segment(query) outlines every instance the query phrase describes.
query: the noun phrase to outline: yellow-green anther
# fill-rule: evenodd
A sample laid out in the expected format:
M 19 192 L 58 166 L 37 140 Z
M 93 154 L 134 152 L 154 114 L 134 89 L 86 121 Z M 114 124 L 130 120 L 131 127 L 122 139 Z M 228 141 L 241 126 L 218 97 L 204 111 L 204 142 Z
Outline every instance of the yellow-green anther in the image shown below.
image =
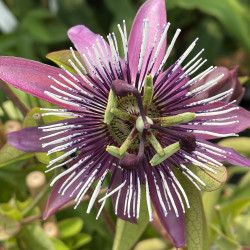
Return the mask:
M 159 142 L 151 131 L 148 131 L 147 136 L 147 137 L 149 140 L 152 146 L 153 146 L 157 153 L 158 154 L 161 156 L 164 156 L 164 151 Z
M 147 75 L 145 79 L 144 87 L 143 104 L 144 109 L 147 110 L 148 107 L 150 106 L 152 99 L 154 91 L 153 84 L 153 79 L 151 75 Z
M 110 89 L 108 100 L 108 103 L 105 111 L 104 118 L 104 123 L 109 124 L 110 124 L 114 116 L 114 115 L 115 114 L 111 113 L 111 109 L 116 108 L 117 104 L 116 96 L 112 89 Z
M 107 146 L 106 151 L 110 154 L 117 158 L 121 159 L 123 156 L 124 155 L 120 155 L 119 148 L 114 146 Z
M 130 114 L 122 111 L 116 108 L 112 108 L 111 111 L 111 113 L 117 117 L 122 119 L 125 120 L 132 122 L 130 123 L 135 123 L 137 118 L 137 117 Z
M 150 162 L 151 165 L 154 166 L 155 166 L 163 162 L 164 161 L 179 150 L 180 149 L 180 145 L 179 142 L 175 142 L 177 143 L 174 143 L 170 145 L 163 149 L 164 151 L 164 155 L 162 156 L 161 157 L 158 153 L 154 155 Z
M 190 112 L 186 112 L 184 113 L 172 116 L 157 118 L 153 119 L 156 123 L 160 123 L 162 127 L 167 127 L 171 126 L 188 122 L 194 119 L 195 117 L 195 113 Z
M 122 155 L 126 154 L 125 153 L 128 149 L 131 144 L 136 137 L 136 136 L 138 133 L 137 129 L 136 128 L 135 126 L 131 131 L 127 138 L 126 139 L 121 146 L 119 150 L 119 154 Z

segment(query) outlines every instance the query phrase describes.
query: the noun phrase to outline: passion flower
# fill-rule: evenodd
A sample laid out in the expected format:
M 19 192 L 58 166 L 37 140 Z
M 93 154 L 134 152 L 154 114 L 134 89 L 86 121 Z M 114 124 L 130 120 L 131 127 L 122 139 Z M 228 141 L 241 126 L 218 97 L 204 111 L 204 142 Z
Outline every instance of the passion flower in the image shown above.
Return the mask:
M 151 201 L 164 226 L 173 240 L 174 245 L 178 247 L 185 245 L 185 210 L 193 207 L 175 174 L 177 170 L 184 175 L 199 189 L 209 189 L 205 180 L 201 179 L 199 171 L 221 183 L 226 180 L 226 170 L 221 162 L 226 161 L 236 165 L 250 166 L 250 161 L 239 155 L 233 150 L 212 144 L 205 139 L 233 136 L 250 125 L 250 113 L 234 104 L 235 100 L 228 103 L 222 101 L 233 93 L 233 87 L 200 100 L 196 97 L 205 93 L 223 78 L 223 73 L 198 86 L 196 85 L 212 72 L 216 67 L 209 67 L 194 77 L 193 75 L 206 61 L 198 58 L 203 50 L 197 53 L 186 62 L 187 58 L 194 49 L 198 39 L 195 39 L 173 65 L 168 65 L 167 60 L 181 31 L 178 29 L 166 49 L 167 33 L 171 24 L 166 22 L 165 0 L 147 0 L 136 15 L 128 40 L 125 20 L 118 28 L 122 40 L 124 59 L 120 56 L 115 33 L 107 35 L 108 43 L 99 35 L 94 34 L 84 26 L 75 26 L 67 33 L 85 64 L 78 58 L 75 51 L 71 49 L 72 55 L 69 63 L 76 73 L 72 73 L 63 67 L 60 69 L 24 59 L 9 57 L 0 57 L 0 77 L 5 81 L 22 90 L 63 107 L 59 109 L 41 109 L 46 111 L 43 116 L 56 115 L 67 119 L 49 124 L 26 128 L 8 135 L 9 143 L 24 151 L 53 153 L 62 151 L 62 155 L 50 161 L 47 171 L 67 166 L 50 184 L 54 186 L 43 218 L 47 218 L 60 207 L 73 198 L 77 201 L 76 207 L 95 181 L 96 184 L 87 209 L 89 214 L 108 173 L 111 172 L 111 178 L 105 196 L 98 201 L 102 203 L 96 218 L 98 218 L 108 197 L 112 198 L 115 214 L 120 218 L 134 222 L 140 217 L 140 211 L 142 186 L 145 186 L 149 220 L 153 220 Z

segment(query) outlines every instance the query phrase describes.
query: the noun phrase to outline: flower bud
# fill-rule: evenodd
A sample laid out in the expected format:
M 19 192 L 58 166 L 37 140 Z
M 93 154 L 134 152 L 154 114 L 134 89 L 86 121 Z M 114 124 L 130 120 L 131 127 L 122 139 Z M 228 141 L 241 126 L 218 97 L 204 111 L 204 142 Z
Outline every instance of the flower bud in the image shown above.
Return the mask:
M 242 86 L 238 79 L 237 74 L 238 66 L 233 66 L 235 67 L 231 70 L 225 67 L 219 67 L 215 69 L 200 81 L 193 86 L 193 88 L 199 87 L 200 86 L 213 79 L 214 79 L 222 74 L 224 74 L 224 76 L 219 80 L 217 84 L 210 88 L 206 91 L 197 96 L 196 99 L 202 100 L 216 95 L 232 88 L 234 89 L 232 95 L 227 96 L 226 98 L 221 101 L 228 102 L 235 100 L 237 104 L 240 102 L 243 97 L 245 92 L 245 88 L 243 87 Z

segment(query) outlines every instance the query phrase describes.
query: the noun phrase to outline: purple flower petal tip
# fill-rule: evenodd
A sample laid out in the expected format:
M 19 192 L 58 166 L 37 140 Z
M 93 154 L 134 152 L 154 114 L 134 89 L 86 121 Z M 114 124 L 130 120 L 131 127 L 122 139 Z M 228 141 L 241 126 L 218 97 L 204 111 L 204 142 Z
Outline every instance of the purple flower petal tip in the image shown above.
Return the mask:
M 43 135 L 41 130 L 40 130 L 36 127 L 29 127 L 24 129 L 7 134 L 7 142 L 16 148 L 25 152 L 47 152 L 47 149 L 43 148 L 41 143 L 39 140 L 39 138 Z

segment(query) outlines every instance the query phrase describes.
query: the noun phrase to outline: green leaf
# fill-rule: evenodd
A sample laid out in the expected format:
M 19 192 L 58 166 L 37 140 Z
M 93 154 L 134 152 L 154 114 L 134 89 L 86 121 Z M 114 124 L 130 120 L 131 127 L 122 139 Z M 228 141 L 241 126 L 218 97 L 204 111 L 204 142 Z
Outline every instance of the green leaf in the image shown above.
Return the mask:
M 116 228 L 116 233 L 113 245 L 112 250 L 128 250 L 132 248 L 147 227 L 149 220 L 146 201 L 146 191 L 144 186 L 142 186 L 141 198 L 140 215 L 139 219 L 138 220 L 138 224 L 130 223 L 130 222 L 119 219 L 117 219 Z
M 0 241 L 2 240 L 6 240 L 13 236 L 14 235 L 19 231 L 21 226 L 19 222 L 15 219 L 5 214 L 3 214 L 0 210 Z
M 70 248 L 69 248 L 60 240 L 56 238 L 52 237 L 50 238 L 52 242 L 54 245 L 55 250 L 70 250 Z
M 229 203 L 230 204 L 221 207 L 221 213 L 222 217 L 226 219 L 226 218 L 230 218 L 230 221 L 234 220 L 233 219 L 247 208 L 250 206 L 250 196 L 245 198 L 239 199 L 238 199 Z
M 235 221 L 236 225 L 236 232 L 239 238 L 239 239 L 242 243 L 244 245 L 250 246 L 250 237 L 249 239 L 250 231 L 250 219 L 249 215 L 240 215 L 236 217 L 234 221 Z
M 64 240 L 67 245 L 71 250 L 78 249 L 78 248 L 83 246 L 84 245 L 85 245 L 91 241 L 91 236 L 87 234 L 81 233 L 79 233 L 71 237 Z
M 250 146 L 249 148 L 250 142 L 250 138 L 248 137 L 240 137 L 236 138 L 227 138 L 222 140 L 217 144 L 224 147 L 229 147 L 234 149 L 239 153 L 243 154 L 250 155 Z
M 153 238 L 149 238 L 151 239 L 146 239 L 141 241 L 135 246 L 134 250 L 163 250 L 167 249 L 167 244 L 163 239 Z
M 24 241 L 27 246 L 27 249 L 46 250 L 56 250 L 52 241 L 45 233 L 41 227 L 38 223 L 31 223 L 31 224 L 23 226 L 21 231 L 20 234 L 20 238 Z
M 239 189 L 247 188 L 248 187 L 249 189 L 250 185 L 250 171 L 247 171 L 249 172 L 245 174 L 240 181 L 239 185 L 238 186 Z
M 223 250 L 227 249 L 228 250 L 240 250 L 241 248 L 238 242 L 222 233 L 220 229 L 214 225 L 210 224 L 210 226 L 212 229 L 218 236 L 214 243 L 214 249 Z
M 249 28 L 250 22 L 249 13 L 249 9 L 238 0 L 208 0 L 210 1 L 204 0 L 168 0 L 166 5 L 168 9 L 175 7 L 181 7 L 187 9 L 198 9 L 207 14 L 209 14 L 217 18 L 224 26 L 233 37 L 243 45 L 248 52 L 250 52 L 250 43 Z
M 218 167 L 214 167 L 213 165 L 206 164 L 207 166 L 215 171 L 215 173 L 212 173 L 211 171 L 199 168 L 199 167 L 192 165 L 188 165 L 188 168 L 198 177 L 207 185 L 205 186 L 204 186 L 198 182 L 197 183 L 202 190 L 207 191 L 213 191 L 217 189 L 221 186 L 221 184 L 225 182 L 227 178 L 227 169 L 223 166 Z
M 47 58 L 55 63 L 59 66 L 63 66 L 64 67 L 68 70 L 73 73 L 77 73 L 72 66 L 68 61 L 70 58 L 74 63 L 75 61 L 75 59 L 74 59 L 71 51 L 69 50 L 60 50 L 62 51 L 58 51 L 52 52 L 46 55 Z M 87 68 L 84 63 L 78 51 L 74 51 L 77 58 L 85 68 L 87 71 Z
M 36 126 L 48 123 L 57 121 L 64 120 L 65 118 L 54 116 L 45 116 L 43 117 L 39 120 L 35 120 L 33 116 L 36 114 L 42 114 L 47 112 L 43 110 L 40 110 L 40 108 L 36 107 L 32 109 L 31 109 L 24 119 L 24 126 L 25 128 L 28 127 Z M 47 153 L 41 153 L 37 152 L 39 153 L 35 153 L 35 155 L 38 160 L 39 161 L 44 164 L 49 164 L 49 162 L 53 159 L 58 157 L 64 153 L 60 152 L 57 152 L 52 154 L 48 156 Z
M 6 215 L 14 219 L 19 221 L 22 217 L 22 214 L 19 212 L 21 211 L 19 211 L 11 206 L 12 205 L 6 204 L 1 204 L 0 207 L 0 213 L 4 215 Z
M 70 218 L 62 220 L 59 223 L 58 221 L 59 234 L 61 239 L 67 238 L 75 235 L 81 231 L 83 226 L 83 220 L 80 218 L 76 217 L 74 218 Z
M 206 217 L 208 223 L 212 220 L 215 214 L 215 211 L 214 206 L 217 204 L 220 197 L 221 192 L 221 188 L 211 192 L 204 192 L 203 196 L 202 197 L 203 202 L 204 210 Z
M 200 192 L 185 176 L 178 171 L 175 171 L 176 176 L 180 182 L 187 195 L 190 204 L 190 208 L 186 208 L 186 225 L 187 243 L 188 249 L 193 250 L 198 250 L 202 249 L 204 250 L 208 249 L 207 229 L 207 225 L 204 211 Z
M 19 150 L 15 148 L 11 145 L 10 144 L 6 144 L 1 148 L 0 153 L 0 167 L 6 166 L 7 165 L 18 161 L 27 159 L 32 157 L 35 155 L 32 153 L 27 153 Z

